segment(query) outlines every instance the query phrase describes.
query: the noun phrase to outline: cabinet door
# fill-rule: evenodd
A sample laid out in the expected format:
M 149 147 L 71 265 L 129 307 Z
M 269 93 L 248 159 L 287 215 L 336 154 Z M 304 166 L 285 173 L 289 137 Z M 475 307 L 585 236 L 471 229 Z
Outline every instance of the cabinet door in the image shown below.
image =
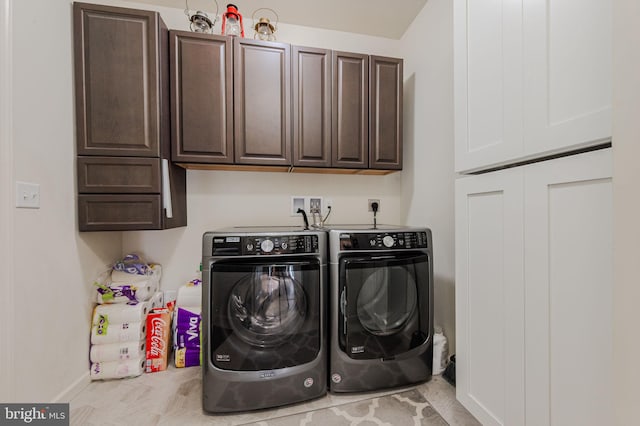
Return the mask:
M 291 165 L 290 94 L 290 69 L 291 65 L 290 45 L 281 43 L 265 42 L 239 38 L 234 38 L 234 96 L 235 162 L 239 164 L 278 165 Z
M 613 290 L 612 213 L 612 167 L 611 150 L 607 149 L 531 165 L 525 169 L 526 213 L 525 231 L 526 249 L 525 263 L 526 299 L 526 402 L 527 411 L 526 425 L 598 425 L 611 424 L 613 419 L 612 294 Z
M 331 50 L 292 46 L 292 89 L 293 97 L 292 101 L 293 113 L 293 166 L 329 167 L 331 163 L 331 69 Z
M 78 219 L 80 231 L 111 231 L 134 230 L 153 230 L 162 229 L 162 203 L 161 194 L 81 194 L 78 197 Z
M 509 169 L 503 171 L 457 179 L 455 200 L 456 256 L 456 397 L 483 425 L 524 425 L 524 295 L 523 270 L 523 182 L 521 169 Z
M 370 83 L 369 94 L 370 98 L 369 115 L 369 136 L 370 140 L 369 151 L 369 168 L 376 169 L 402 169 L 402 149 L 403 135 L 402 131 L 403 115 L 403 59 L 374 56 L 370 56 Z
M 232 39 L 228 37 L 177 31 L 172 31 L 170 37 L 171 89 L 172 109 L 172 159 L 177 162 L 216 163 L 233 163 L 233 121 L 232 98 L 233 94 L 232 57 Z
M 78 193 L 85 193 L 157 193 L 161 193 L 162 178 L 161 173 L 161 160 L 157 158 L 123 157 L 110 157 L 84 156 L 77 159 Z
M 333 84 L 332 117 L 332 163 L 333 167 L 358 168 L 368 168 L 369 127 L 368 120 L 369 93 L 368 76 L 368 55 L 333 51 Z
M 530 1 L 524 3 L 524 99 L 524 115 L 525 155 L 532 155 L 580 147 L 611 139 L 612 129 L 612 0 L 566 0 L 562 1 Z
M 159 15 L 155 12 L 111 7 L 92 4 L 74 3 L 74 34 L 77 139 L 78 155 L 159 156 L 160 122 L 159 63 L 158 53 Z
M 522 115 L 522 0 L 504 0 L 480 1 L 456 0 L 454 4 L 454 63 L 455 135 L 455 171 L 467 171 L 501 163 L 522 156 L 523 152 Z

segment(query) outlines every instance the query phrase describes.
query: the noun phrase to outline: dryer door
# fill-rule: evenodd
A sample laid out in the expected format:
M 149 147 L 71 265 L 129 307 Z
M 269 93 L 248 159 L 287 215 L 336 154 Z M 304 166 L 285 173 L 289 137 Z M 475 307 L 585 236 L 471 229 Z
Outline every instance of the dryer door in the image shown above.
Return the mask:
M 320 309 L 320 262 L 313 257 L 306 260 L 284 258 L 264 260 L 239 260 L 215 262 L 211 267 L 211 334 L 210 338 L 212 363 L 218 368 L 230 370 L 268 370 L 293 366 L 312 361 L 319 353 L 321 344 Z
M 397 254 L 366 256 L 345 256 L 340 259 L 340 314 L 339 329 L 341 349 L 351 358 L 360 359 L 392 358 L 406 352 L 426 342 L 430 332 L 429 313 L 431 296 L 429 278 L 428 256 L 424 254 L 404 254 Z

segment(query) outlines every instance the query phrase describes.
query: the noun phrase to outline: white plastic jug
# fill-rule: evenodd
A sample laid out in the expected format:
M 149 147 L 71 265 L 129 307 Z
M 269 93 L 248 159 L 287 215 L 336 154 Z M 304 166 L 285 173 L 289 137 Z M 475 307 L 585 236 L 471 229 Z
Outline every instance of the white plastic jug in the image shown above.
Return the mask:
M 433 366 L 432 375 L 438 375 L 443 373 L 447 365 L 448 355 L 448 346 L 446 336 L 444 336 L 443 332 L 441 327 L 436 326 L 434 327 L 433 346 Z

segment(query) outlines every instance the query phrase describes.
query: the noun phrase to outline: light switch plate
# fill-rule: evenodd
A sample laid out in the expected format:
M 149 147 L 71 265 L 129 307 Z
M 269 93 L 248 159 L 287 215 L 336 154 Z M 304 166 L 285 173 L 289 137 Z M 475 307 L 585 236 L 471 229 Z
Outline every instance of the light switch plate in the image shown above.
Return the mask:
M 40 209 L 40 186 L 39 184 L 16 181 L 15 195 L 16 199 L 16 208 L 27 208 Z

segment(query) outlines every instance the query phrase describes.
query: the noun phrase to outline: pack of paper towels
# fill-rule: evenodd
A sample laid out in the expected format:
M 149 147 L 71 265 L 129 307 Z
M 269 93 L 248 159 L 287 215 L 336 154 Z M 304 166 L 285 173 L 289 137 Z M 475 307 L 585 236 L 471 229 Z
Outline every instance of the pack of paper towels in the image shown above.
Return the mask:
M 197 278 L 190 281 L 178 289 L 173 323 L 174 341 L 174 358 L 175 366 L 179 368 L 184 367 L 197 366 L 201 365 L 201 347 L 200 343 L 201 329 L 202 281 Z
M 113 268 L 97 281 L 97 305 L 94 309 L 92 317 L 90 359 L 90 376 L 92 380 L 112 379 L 138 376 L 144 372 L 146 357 L 145 343 L 146 339 L 146 318 L 151 309 L 164 306 L 163 294 L 159 289 L 161 270 L 160 265 L 146 265 L 141 263 L 131 266 L 133 261 L 138 261 L 139 257 L 127 255 L 124 260 L 116 263 Z

